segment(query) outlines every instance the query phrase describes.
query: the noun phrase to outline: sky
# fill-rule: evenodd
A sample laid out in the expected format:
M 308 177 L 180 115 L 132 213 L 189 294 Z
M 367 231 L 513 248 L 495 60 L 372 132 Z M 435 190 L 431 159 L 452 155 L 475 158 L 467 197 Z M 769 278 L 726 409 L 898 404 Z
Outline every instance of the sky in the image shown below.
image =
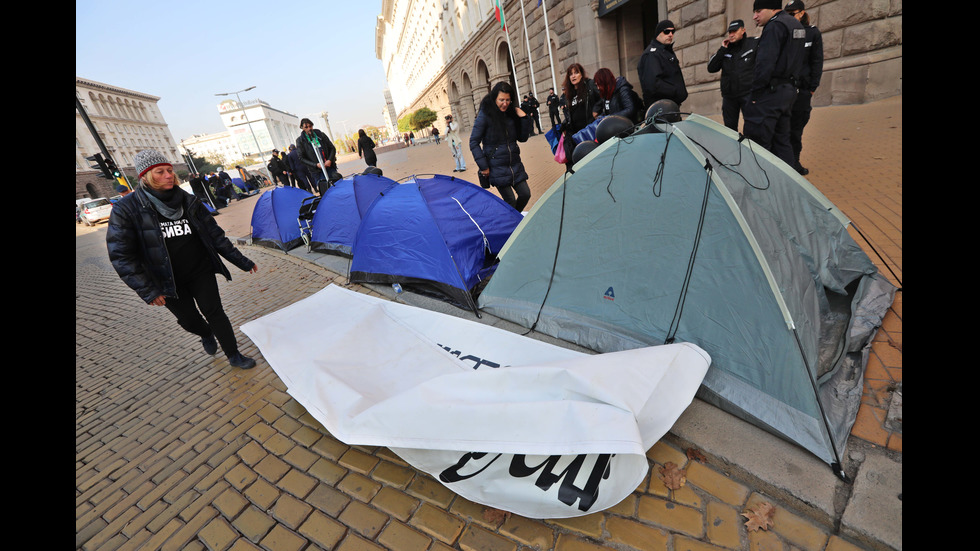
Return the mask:
M 219 97 L 214 94 L 240 91 L 254 85 L 255 89 L 240 94 L 242 102 L 260 99 L 276 109 L 313 120 L 316 126 L 322 126 L 321 111 L 328 111 L 331 129 L 336 133 L 351 132 L 366 125 L 383 126 L 385 78 L 382 63 L 375 57 L 375 27 L 382 0 L 291 0 L 281 3 L 246 0 L 172 0 L 165 2 L 137 2 L 117 0 L 76 0 L 76 76 L 160 97 L 157 105 L 177 142 L 195 135 L 225 131 L 216 105 L 235 96 Z

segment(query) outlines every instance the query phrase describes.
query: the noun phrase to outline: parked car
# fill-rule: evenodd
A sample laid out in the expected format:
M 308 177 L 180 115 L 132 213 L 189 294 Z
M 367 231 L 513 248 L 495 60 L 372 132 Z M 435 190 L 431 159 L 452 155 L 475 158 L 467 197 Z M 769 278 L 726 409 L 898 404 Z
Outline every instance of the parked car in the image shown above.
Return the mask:
M 90 226 L 102 221 L 108 219 L 111 213 L 112 205 L 108 198 L 102 197 L 84 202 L 81 206 L 80 219 L 85 225 Z

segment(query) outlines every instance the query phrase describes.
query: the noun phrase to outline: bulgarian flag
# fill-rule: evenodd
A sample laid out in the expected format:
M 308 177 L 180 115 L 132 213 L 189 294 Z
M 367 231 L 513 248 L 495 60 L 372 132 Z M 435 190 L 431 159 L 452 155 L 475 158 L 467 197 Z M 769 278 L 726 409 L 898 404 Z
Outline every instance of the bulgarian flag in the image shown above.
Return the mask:
M 501 28 L 506 31 L 506 25 L 504 19 L 504 12 L 502 7 L 500 4 L 500 0 L 494 0 L 495 14 L 496 20 L 501 24 Z

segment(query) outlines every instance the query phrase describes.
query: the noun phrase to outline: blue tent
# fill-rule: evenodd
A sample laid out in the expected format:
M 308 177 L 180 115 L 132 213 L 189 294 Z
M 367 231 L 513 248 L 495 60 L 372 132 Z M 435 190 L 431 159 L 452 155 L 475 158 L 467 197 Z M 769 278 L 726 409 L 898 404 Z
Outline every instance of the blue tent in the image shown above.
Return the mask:
M 325 191 L 320 200 L 312 220 L 311 250 L 338 254 L 350 257 L 355 237 L 363 216 L 370 205 L 391 186 L 396 185 L 395 180 L 374 174 L 355 174 L 342 179 Z
M 300 205 L 304 198 L 312 196 L 310 192 L 291 187 L 282 187 L 273 189 L 261 195 L 256 201 L 251 220 L 251 238 L 253 244 L 277 248 L 287 251 L 302 244 L 298 219 Z
M 463 307 L 471 309 L 479 316 L 474 299 L 474 290 L 496 269 L 496 255 L 523 218 L 521 214 L 492 193 L 464 180 L 444 175 L 435 175 L 429 178 L 412 177 L 409 181 L 391 187 L 371 204 L 363 216 L 354 242 L 350 278 L 352 282 L 395 283 L 421 291 L 435 291 Z

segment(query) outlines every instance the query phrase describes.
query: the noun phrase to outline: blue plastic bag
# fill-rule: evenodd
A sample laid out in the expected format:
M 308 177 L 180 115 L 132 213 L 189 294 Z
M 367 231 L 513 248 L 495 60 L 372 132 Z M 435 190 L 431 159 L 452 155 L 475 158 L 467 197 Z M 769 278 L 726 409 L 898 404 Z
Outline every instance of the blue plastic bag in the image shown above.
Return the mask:
M 552 129 L 546 132 L 545 136 L 551 148 L 553 154 L 555 154 L 558 145 L 560 140 L 561 134 L 561 130 L 562 126 L 560 123 L 555 125 Z
M 599 123 L 605 116 L 600 116 L 595 118 L 595 120 L 587 126 L 572 136 L 576 145 L 585 141 L 596 141 L 596 130 Z

